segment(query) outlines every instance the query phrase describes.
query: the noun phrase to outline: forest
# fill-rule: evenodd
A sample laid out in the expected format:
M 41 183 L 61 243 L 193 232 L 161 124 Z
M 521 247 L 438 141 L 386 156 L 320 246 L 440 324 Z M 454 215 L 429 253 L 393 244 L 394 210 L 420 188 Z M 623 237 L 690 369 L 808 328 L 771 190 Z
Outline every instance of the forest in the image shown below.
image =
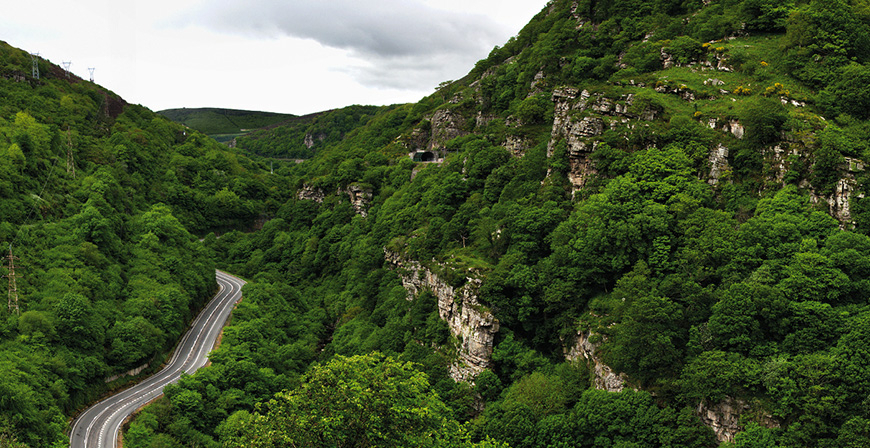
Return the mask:
M 348 446 L 607 447 L 861 447 L 870 445 L 867 397 L 870 393 L 870 199 L 866 199 L 870 134 L 868 81 L 870 10 L 865 1 L 677 0 L 626 1 L 553 0 L 514 37 L 471 68 L 469 74 L 414 104 L 340 109 L 238 138 L 230 149 L 83 80 L 69 80 L 45 60 L 42 80 L 27 77 L 28 53 L 0 45 L 0 171 L 0 243 L 11 244 L 22 270 L 20 314 L 0 309 L 0 446 L 64 446 L 66 425 L 74 412 L 114 386 L 103 379 L 147 363 L 156 367 L 214 287 L 214 267 L 244 277 L 249 282 L 209 366 L 171 386 L 127 426 L 124 447 Z M 64 164 L 72 151 L 75 176 Z

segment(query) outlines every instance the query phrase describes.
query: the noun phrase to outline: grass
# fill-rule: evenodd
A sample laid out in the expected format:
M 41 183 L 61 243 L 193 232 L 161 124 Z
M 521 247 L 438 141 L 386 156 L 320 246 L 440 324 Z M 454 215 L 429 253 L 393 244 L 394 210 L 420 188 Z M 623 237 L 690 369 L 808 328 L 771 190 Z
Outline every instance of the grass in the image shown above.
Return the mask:
M 171 109 L 157 112 L 169 119 L 211 136 L 219 136 L 229 134 L 243 134 L 248 131 L 280 123 L 294 117 L 295 115 L 266 112 L 211 108 L 197 108 Z

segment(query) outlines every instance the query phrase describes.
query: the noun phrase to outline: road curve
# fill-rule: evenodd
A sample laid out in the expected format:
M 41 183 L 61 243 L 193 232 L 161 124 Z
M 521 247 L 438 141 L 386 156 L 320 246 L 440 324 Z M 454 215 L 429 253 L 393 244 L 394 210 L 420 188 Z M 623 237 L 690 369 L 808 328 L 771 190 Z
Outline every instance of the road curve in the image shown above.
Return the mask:
M 216 278 L 220 288 L 218 292 L 191 324 L 191 328 L 185 333 L 168 363 L 162 370 L 132 387 L 102 400 L 85 411 L 73 422 L 70 438 L 70 448 L 115 448 L 122 422 L 138 408 L 162 394 L 163 387 L 168 384 L 177 382 L 182 373 L 192 373 L 207 363 L 207 356 L 213 347 L 233 307 L 241 298 L 241 289 L 245 282 L 238 278 L 217 270 Z

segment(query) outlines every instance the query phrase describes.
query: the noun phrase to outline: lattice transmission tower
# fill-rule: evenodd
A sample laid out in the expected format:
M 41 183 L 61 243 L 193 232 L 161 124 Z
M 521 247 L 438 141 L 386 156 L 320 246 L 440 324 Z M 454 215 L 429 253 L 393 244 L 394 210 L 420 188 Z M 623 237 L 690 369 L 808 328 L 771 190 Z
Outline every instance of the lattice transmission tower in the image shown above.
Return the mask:
M 95 68 L 93 67 L 89 67 L 88 70 L 90 74 L 90 82 L 94 83 L 94 74 Z
M 30 53 L 30 54 L 32 61 L 32 74 L 33 78 L 37 80 L 40 78 L 38 64 L 39 57 L 39 53 Z
M 12 254 L 12 246 L 10 243 L 8 255 L 4 258 L 8 261 L 6 278 L 8 279 L 8 306 L 10 313 L 14 311 L 18 315 L 20 315 L 20 311 L 18 303 L 17 276 L 15 272 L 15 268 L 14 261 L 20 259 Z
M 66 76 L 68 79 L 70 76 L 70 67 L 72 63 L 72 61 L 62 61 L 62 65 L 63 64 Z

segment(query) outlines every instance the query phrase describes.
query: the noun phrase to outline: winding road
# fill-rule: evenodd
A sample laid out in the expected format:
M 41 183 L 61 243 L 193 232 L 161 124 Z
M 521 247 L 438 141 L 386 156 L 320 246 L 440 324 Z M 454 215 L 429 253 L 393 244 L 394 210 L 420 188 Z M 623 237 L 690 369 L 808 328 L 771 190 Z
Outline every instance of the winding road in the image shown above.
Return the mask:
M 115 448 L 122 423 L 134 411 L 162 394 L 163 387 L 171 383 L 177 382 L 183 372 L 191 374 L 208 362 L 207 355 L 212 349 L 233 307 L 241 298 L 241 289 L 245 282 L 238 278 L 218 270 L 216 276 L 220 290 L 196 318 L 181 340 L 169 362 L 162 370 L 132 387 L 106 398 L 85 411 L 74 421 L 70 435 L 70 448 Z

